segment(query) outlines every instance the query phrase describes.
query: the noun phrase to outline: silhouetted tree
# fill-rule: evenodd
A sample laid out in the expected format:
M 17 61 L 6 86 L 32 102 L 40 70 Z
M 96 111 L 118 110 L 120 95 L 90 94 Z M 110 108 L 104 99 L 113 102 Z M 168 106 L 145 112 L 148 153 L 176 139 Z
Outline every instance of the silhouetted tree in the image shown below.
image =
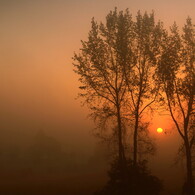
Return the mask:
M 141 136 L 143 131 L 147 132 L 147 128 L 142 128 L 148 126 L 143 124 L 142 118 L 145 110 L 152 107 L 151 106 L 155 101 L 157 97 L 158 91 L 158 86 L 154 82 L 153 76 L 155 73 L 157 57 L 159 56 L 160 52 L 160 40 L 162 28 L 162 24 L 160 22 L 156 24 L 154 17 L 154 13 L 150 14 L 145 13 L 144 16 L 138 11 L 135 21 L 131 30 L 132 37 L 129 43 L 131 49 L 129 54 L 131 63 L 130 65 L 126 63 L 126 59 L 122 64 L 125 75 L 126 83 L 128 87 L 128 91 L 129 99 L 128 98 L 130 118 L 133 118 L 134 122 L 133 126 L 134 130 L 133 141 L 133 160 L 135 165 L 137 162 L 138 146 L 138 142 L 142 140 L 145 144 L 150 145 L 150 150 L 153 148 L 152 143 L 148 138 L 147 143 L 144 139 L 144 136 Z M 125 59 L 125 53 L 130 51 L 123 51 L 123 59 Z
M 192 22 L 190 18 L 188 18 L 185 25 L 183 29 L 183 33 L 181 36 L 175 23 L 171 28 L 171 32 L 170 36 L 166 31 L 164 34 L 164 40 L 162 43 L 160 60 L 158 62 L 158 74 L 162 84 L 162 89 L 166 97 L 165 100 L 167 107 L 174 122 L 178 132 L 182 139 L 185 152 L 186 160 L 187 176 L 187 180 L 186 184 L 187 194 L 194 195 L 193 188 L 192 161 L 192 148 L 194 141 L 194 129 L 192 124 L 194 115 L 195 104 L 195 37 L 195 33 L 194 28 Z
M 138 139 L 143 143 L 147 144 L 151 151 L 153 147 L 151 140 L 144 141 L 143 131 L 147 132 L 146 126 L 141 119 L 145 110 L 154 102 L 157 96 L 158 88 L 154 83 L 152 79 L 155 69 L 156 58 L 159 54 L 159 32 L 162 28 L 161 23 L 155 24 L 153 13 L 149 15 L 146 13 L 142 16 L 140 12 L 138 12 L 136 21 L 134 22 L 128 10 L 119 12 L 116 9 L 108 14 L 106 18 L 106 24 L 101 23 L 99 24 L 92 19 L 92 28 L 89 34 L 88 41 L 82 41 L 82 46 L 81 53 L 74 56 L 75 65 L 75 71 L 80 77 L 80 81 L 83 85 L 80 87 L 85 93 L 80 94 L 80 96 L 84 97 L 85 101 L 92 111 L 93 118 L 98 119 L 99 125 L 102 127 L 105 123 L 107 119 L 114 116 L 117 121 L 117 129 L 118 143 L 119 159 L 125 159 L 124 150 L 124 135 L 125 131 L 124 122 L 127 119 L 133 121 L 134 125 L 131 121 L 131 129 L 134 129 L 133 147 L 134 153 L 134 164 L 137 164 L 138 143 Z
M 121 162 L 125 161 L 125 155 L 123 139 L 124 132 L 123 125 L 123 114 L 126 102 L 127 88 L 125 80 L 125 74 L 122 70 L 121 64 L 125 63 L 127 66 L 131 66 L 130 46 L 129 42 L 131 38 L 131 33 L 129 30 L 133 24 L 128 10 L 125 12 L 119 12 L 119 14 L 116 9 L 108 14 L 106 18 L 106 24 L 101 23 L 99 24 L 92 18 L 92 28 L 89 33 L 88 41 L 82 41 L 82 48 L 80 54 L 75 54 L 74 59 L 75 72 L 80 76 L 80 81 L 83 85 L 79 88 L 85 92 L 79 95 L 84 97 L 86 103 L 92 111 L 92 116 L 95 118 L 102 118 L 106 119 L 112 116 L 114 116 L 117 122 L 117 128 L 118 150 L 119 161 Z

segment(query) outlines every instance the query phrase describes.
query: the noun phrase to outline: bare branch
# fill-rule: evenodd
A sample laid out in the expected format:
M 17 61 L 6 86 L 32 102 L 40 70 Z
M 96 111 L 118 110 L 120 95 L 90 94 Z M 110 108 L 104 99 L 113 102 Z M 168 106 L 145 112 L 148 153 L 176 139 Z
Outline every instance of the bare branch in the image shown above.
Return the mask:
M 181 102 L 178 92 L 176 81 L 174 80 L 175 87 L 176 89 L 176 93 L 179 105 L 181 111 L 183 116 L 184 121 L 186 117 L 185 118 L 185 113 L 183 108 Z
M 171 105 L 170 100 L 168 96 L 167 90 L 165 88 L 165 91 L 167 98 L 169 110 L 172 118 L 176 126 L 179 133 L 184 140 L 185 138 L 185 137 L 181 131 L 181 130 L 177 121 L 174 116 Z

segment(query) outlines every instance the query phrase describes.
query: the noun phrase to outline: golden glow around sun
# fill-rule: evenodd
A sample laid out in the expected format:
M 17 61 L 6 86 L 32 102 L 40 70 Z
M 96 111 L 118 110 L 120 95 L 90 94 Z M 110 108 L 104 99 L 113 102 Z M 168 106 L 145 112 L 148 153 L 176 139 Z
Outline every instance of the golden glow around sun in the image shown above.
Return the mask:
M 161 128 L 157 128 L 157 132 L 160 133 L 164 132 L 163 131 L 163 129 Z

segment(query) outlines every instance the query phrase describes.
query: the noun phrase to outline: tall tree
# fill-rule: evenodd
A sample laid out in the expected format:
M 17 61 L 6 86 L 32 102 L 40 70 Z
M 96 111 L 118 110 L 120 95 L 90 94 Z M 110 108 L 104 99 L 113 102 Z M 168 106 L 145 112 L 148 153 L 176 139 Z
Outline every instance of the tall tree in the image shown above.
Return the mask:
M 81 89 L 85 92 L 80 94 L 80 96 L 84 97 L 87 104 L 92 111 L 94 116 L 99 116 L 100 113 L 104 113 L 104 117 L 114 116 L 117 122 L 117 128 L 118 150 L 119 162 L 125 162 L 125 155 L 123 139 L 124 131 L 123 127 L 122 120 L 123 111 L 125 106 L 127 89 L 125 79 L 125 75 L 121 68 L 123 67 L 120 65 L 124 63 L 130 66 L 131 60 L 129 42 L 131 38 L 131 34 L 129 30 L 133 24 L 131 18 L 131 16 L 127 10 L 124 12 L 117 12 L 117 9 L 116 9 L 108 14 L 106 18 L 106 24 L 98 24 L 93 18 L 91 23 L 92 25 L 90 32 L 89 31 L 88 41 L 82 41 L 82 46 L 80 54 L 74 54 L 74 60 L 75 72 L 79 75 L 80 79 L 79 79 L 82 84 Z
M 154 13 L 150 14 L 146 13 L 142 15 L 139 11 L 138 13 L 132 31 L 133 35 L 133 39 L 131 41 L 131 65 L 124 64 L 124 70 L 126 78 L 126 81 L 128 88 L 130 110 L 130 114 L 134 121 L 133 127 L 134 131 L 133 140 L 133 157 L 134 165 L 138 164 L 137 163 L 137 159 L 139 148 L 139 141 L 141 136 L 141 131 L 147 131 L 147 129 L 142 127 L 144 122 L 142 119 L 144 113 L 155 101 L 157 97 L 158 91 L 158 85 L 155 85 L 154 81 L 153 76 L 155 72 L 157 58 L 160 53 L 160 46 L 159 48 L 160 39 L 163 28 L 160 22 L 156 24 L 154 18 Z M 151 141 L 146 143 L 150 145 L 150 149 L 152 149 Z M 148 127 L 146 125 L 143 126 Z
M 194 28 L 192 22 L 190 18 L 188 18 L 185 25 L 183 29 L 183 33 L 181 36 L 175 23 L 171 28 L 171 34 L 165 33 L 164 36 L 164 42 L 161 46 L 161 51 L 162 51 L 160 60 L 158 62 L 158 74 L 162 84 L 162 89 L 165 95 L 165 100 L 166 104 L 177 130 L 183 141 L 185 151 L 186 163 L 187 176 L 186 187 L 187 194 L 191 195 L 194 194 L 193 187 L 192 162 L 192 147 L 194 142 L 193 121 L 194 114 L 195 92 L 195 33 Z
M 75 72 L 80 75 L 80 80 L 83 86 L 79 87 L 84 90 L 85 94 L 81 94 L 85 99 L 90 108 L 93 112 L 92 116 L 96 118 L 103 119 L 104 122 L 108 117 L 115 116 L 117 123 L 117 127 L 119 159 L 125 159 L 123 135 L 124 135 L 123 118 L 128 115 L 128 117 L 133 123 L 133 141 L 129 141 L 133 146 L 133 156 L 134 164 L 137 164 L 138 145 L 141 145 L 141 141 L 148 145 L 147 148 L 151 151 L 153 147 L 147 136 L 147 125 L 141 120 L 145 110 L 151 106 L 155 102 L 158 91 L 158 86 L 154 84 L 153 77 L 155 70 L 155 63 L 160 52 L 159 49 L 159 44 L 162 28 L 161 23 L 156 24 L 154 20 L 154 13 L 150 14 L 145 13 L 143 16 L 139 11 L 136 17 L 136 21 L 133 20 L 127 9 L 125 12 L 118 12 L 116 8 L 114 11 L 109 13 L 106 18 L 106 24 L 98 24 L 92 19 L 92 28 L 89 34 L 88 41 L 82 42 L 82 51 L 79 55 L 75 54 L 74 58 L 75 62 Z

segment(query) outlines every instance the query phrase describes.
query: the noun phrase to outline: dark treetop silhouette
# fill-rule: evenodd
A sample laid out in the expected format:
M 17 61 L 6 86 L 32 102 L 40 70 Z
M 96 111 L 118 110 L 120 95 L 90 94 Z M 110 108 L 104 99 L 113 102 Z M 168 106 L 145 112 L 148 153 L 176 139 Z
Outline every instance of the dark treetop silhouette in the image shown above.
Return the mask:
M 152 153 L 154 149 L 153 141 L 148 137 L 147 123 L 143 119 L 146 110 L 151 109 L 154 102 L 167 103 L 172 118 L 176 125 L 177 129 L 184 141 L 184 145 L 186 149 L 187 171 L 187 183 L 189 194 L 193 193 L 192 165 L 191 158 L 191 150 L 194 140 L 193 133 L 194 129 L 192 124 L 194 100 L 194 33 L 193 26 L 189 18 L 184 28 L 184 34 L 180 37 L 175 24 L 171 29 L 170 35 L 164 28 L 162 22 L 155 23 L 154 17 L 154 13 L 148 14 L 137 13 L 135 22 L 128 10 L 119 12 L 115 9 L 106 16 L 106 24 L 100 23 L 99 25 L 93 18 L 91 23 L 92 25 L 87 41 L 82 41 L 81 53 L 73 55 L 75 71 L 78 75 L 81 83 L 80 89 L 84 92 L 79 94 L 84 99 L 84 103 L 90 108 L 91 112 L 90 116 L 96 121 L 99 128 L 99 134 L 103 135 L 102 129 L 111 129 L 112 138 L 117 138 L 118 155 L 115 155 L 115 169 L 112 169 L 110 176 L 111 184 L 113 180 L 113 175 L 115 171 L 120 173 L 120 180 L 124 185 L 125 181 L 132 182 L 129 178 L 130 170 L 134 167 L 137 177 L 143 177 L 143 175 L 139 175 L 139 170 L 150 177 L 146 172 L 141 160 L 138 160 L 138 155 L 144 154 L 143 148 L 147 148 L 147 153 Z M 178 113 L 176 109 L 180 111 L 183 117 L 183 133 L 179 124 L 180 118 L 177 119 L 174 114 Z M 133 156 L 127 155 L 129 146 L 133 149 Z M 158 194 L 161 188 L 158 180 L 157 191 L 153 194 Z M 123 192 L 118 189 L 114 189 L 120 194 L 130 193 L 130 191 Z M 126 139 L 128 134 L 133 134 L 132 141 Z M 133 193 L 139 193 L 132 187 Z M 132 157 L 133 160 L 129 162 Z
M 186 164 L 187 175 L 186 188 L 189 194 L 194 194 L 193 189 L 193 184 L 192 155 L 194 143 L 195 130 L 193 124 L 194 124 L 195 108 L 195 31 L 194 27 L 190 18 L 188 18 L 183 28 L 183 32 L 181 35 L 176 24 L 173 25 L 170 30 L 171 31 L 170 35 L 165 30 L 162 35 L 161 54 L 158 61 L 158 78 L 160 79 L 162 92 L 165 94 L 164 103 L 166 103 L 168 109 L 177 129 L 177 130 L 183 141 L 183 149 L 185 150 Z

